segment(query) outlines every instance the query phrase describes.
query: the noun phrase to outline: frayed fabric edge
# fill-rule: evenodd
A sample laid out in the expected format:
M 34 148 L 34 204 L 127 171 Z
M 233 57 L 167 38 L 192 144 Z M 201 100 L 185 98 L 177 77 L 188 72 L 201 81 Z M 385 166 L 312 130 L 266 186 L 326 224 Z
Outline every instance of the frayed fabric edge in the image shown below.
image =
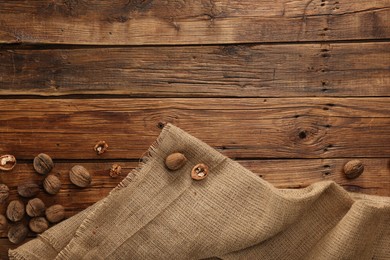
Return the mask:
M 150 146 L 146 152 L 141 156 L 138 166 L 128 173 L 128 175 L 112 190 L 111 190 L 109 194 L 111 194 L 119 190 L 128 186 L 139 174 L 142 168 L 149 164 L 152 160 L 152 159 L 158 152 L 160 144 L 166 135 L 169 131 L 171 129 L 172 125 L 168 123 L 169 124 L 165 125 L 160 134 L 157 138 Z
M 139 176 L 143 168 L 147 167 L 147 166 L 153 162 L 153 158 L 158 154 L 160 145 L 164 138 L 169 132 L 172 126 L 169 122 L 162 130 L 157 138 L 150 146 L 147 151 L 141 158 L 138 166 L 131 171 L 114 189 L 110 191 L 109 195 L 102 200 L 99 208 L 103 207 L 105 206 L 110 195 L 114 194 L 120 190 L 125 188 Z M 80 237 L 91 223 L 92 220 L 96 214 L 97 210 L 90 212 L 88 216 L 84 220 L 76 231 L 74 238 Z M 60 251 L 55 259 L 68 259 L 72 258 L 72 253 L 69 247 L 67 246 Z

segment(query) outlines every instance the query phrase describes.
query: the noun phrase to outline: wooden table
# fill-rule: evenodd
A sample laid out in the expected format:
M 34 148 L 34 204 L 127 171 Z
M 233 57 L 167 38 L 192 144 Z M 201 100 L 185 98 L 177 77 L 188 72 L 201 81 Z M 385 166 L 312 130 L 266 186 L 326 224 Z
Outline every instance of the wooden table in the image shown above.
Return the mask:
M 187 1 L 117 0 L 113 1 L 59 0 L 13 1 L 0 1 L 0 154 L 14 154 L 19 162 L 12 173 L 0 174 L 0 182 L 8 185 L 12 191 L 9 200 L 17 198 L 16 188 L 18 184 L 32 179 L 42 184 L 43 177 L 33 172 L 32 159 L 41 152 L 49 154 L 55 161 L 54 173 L 60 173 L 63 184 L 60 194 L 51 197 L 42 191 L 39 195 L 48 205 L 59 203 L 65 206 L 68 218 L 103 198 L 125 175 L 113 180 L 107 172 L 113 163 L 121 164 L 124 174 L 137 166 L 140 157 L 157 136 L 166 122 L 171 122 L 211 145 L 224 154 L 237 160 L 263 178 L 280 188 L 300 188 L 321 180 L 334 180 L 349 191 L 390 196 L 390 4 L 388 0 L 367 1 L 306 0 L 302 1 L 230 0 Z M 81 189 L 69 183 L 68 170 L 75 164 L 83 165 L 94 175 L 91 188 Z M 354 180 L 344 179 L 342 166 L 352 158 L 360 158 L 366 167 L 362 176 Z M 100 139 L 109 143 L 109 151 L 99 156 L 92 149 Z M 3 233 L 0 242 L 0 258 L 6 258 L 8 248 L 12 247 Z M 6 205 L 0 205 L 0 213 L 4 214 Z

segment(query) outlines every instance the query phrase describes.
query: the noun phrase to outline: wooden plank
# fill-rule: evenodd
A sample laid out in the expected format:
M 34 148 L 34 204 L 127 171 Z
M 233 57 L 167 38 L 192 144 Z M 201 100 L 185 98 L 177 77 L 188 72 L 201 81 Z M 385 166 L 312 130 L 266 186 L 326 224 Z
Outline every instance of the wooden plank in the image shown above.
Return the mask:
M 73 94 L 89 94 L 153 96 L 248 96 L 255 97 L 264 96 L 268 97 L 311 96 L 390 96 L 390 71 L 388 67 L 390 58 L 390 43 L 301 44 L 209 46 L 200 46 L 114 48 L 25 50 L 21 49 L 7 50 L 0 50 L 0 95 L 16 95 L 21 94 L 51 96 Z
M 112 0 L 76 1 L 59 1 L 38 0 L 34 1 L 0 1 L 0 43 L 40 43 L 140 45 L 149 44 L 198 44 L 262 42 L 313 41 L 368 39 L 384 39 L 390 37 L 390 27 L 388 23 L 390 5 L 388 0 L 365 1 L 317 0 L 295 1 L 282 0 L 277 2 L 268 0 L 252 0 L 168 1 L 137 0 L 127 1 Z
M 54 159 L 139 158 L 160 133 L 159 127 L 165 122 L 171 122 L 211 145 L 230 157 L 239 158 L 320 158 L 343 157 L 388 157 L 390 153 L 390 98 L 277 98 L 273 99 L 243 98 L 226 99 L 204 98 L 200 99 L 182 98 L 152 99 L 137 98 L 133 99 L 89 99 L 85 100 L 75 99 L 60 100 L 54 99 L 14 99 L 0 100 L 0 135 L 2 142 L 0 154 L 13 154 L 19 159 L 31 159 L 40 152 L 48 152 Z M 100 157 L 92 150 L 98 140 L 105 140 L 110 146 L 109 151 Z

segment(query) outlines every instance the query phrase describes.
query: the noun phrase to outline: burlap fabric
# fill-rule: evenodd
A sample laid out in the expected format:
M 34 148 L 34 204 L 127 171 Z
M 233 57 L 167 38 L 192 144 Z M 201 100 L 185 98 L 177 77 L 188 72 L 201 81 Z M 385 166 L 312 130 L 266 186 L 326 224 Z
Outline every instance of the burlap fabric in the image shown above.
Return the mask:
M 133 171 L 104 199 L 80 213 L 51 228 L 37 238 L 9 252 L 10 259 L 198 259 L 216 257 L 225 259 L 390 259 L 390 198 L 371 196 L 357 196 L 349 193 L 333 182 L 329 181 L 317 183 L 303 189 L 277 189 L 236 162 L 227 158 L 204 143 L 172 125 L 166 125 L 155 144 L 149 149 L 149 153 L 141 167 Z M 166 156 L 177 151 L 183 153 L 189 159 L 184 167 L 176 171 L 167 170 L 164 164 Z M 205 180 L 193 181 L 190 176 L 191 169 L 198 163 L 204 163 L 210 167 L 210 174 Z

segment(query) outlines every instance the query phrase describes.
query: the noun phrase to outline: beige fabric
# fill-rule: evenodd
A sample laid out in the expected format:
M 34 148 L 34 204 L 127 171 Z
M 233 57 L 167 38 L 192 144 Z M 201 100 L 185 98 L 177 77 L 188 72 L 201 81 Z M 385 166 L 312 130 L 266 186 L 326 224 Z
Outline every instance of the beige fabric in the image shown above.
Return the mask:
M 10 259 L 198 259 L 214 257 L 226 259 L 390 259 L 390 198 L 371 196 L 353 196 L 333 182 L 327 181 L 314 184 L 306 188 L 297 190 L 277 189 L 239 164 L 227 158 L 204 143 L 172 125 L 168 125 L 163 130 L 155 144 L 151 147 L 143 165 L 129 174 L 106 198 L 73 217 L 68 219 L 48 230 L 37 238 L 9 252 Z M 189 160 L 182 169 L 175 171 L 165 169 L 164 160 L 167 155 L 176 151 L 184 153 Z M 210 168 L 209 176 L 201 181 L 193 181 L 190 176 L 191 169 L 198 163 L 207 164 Z

